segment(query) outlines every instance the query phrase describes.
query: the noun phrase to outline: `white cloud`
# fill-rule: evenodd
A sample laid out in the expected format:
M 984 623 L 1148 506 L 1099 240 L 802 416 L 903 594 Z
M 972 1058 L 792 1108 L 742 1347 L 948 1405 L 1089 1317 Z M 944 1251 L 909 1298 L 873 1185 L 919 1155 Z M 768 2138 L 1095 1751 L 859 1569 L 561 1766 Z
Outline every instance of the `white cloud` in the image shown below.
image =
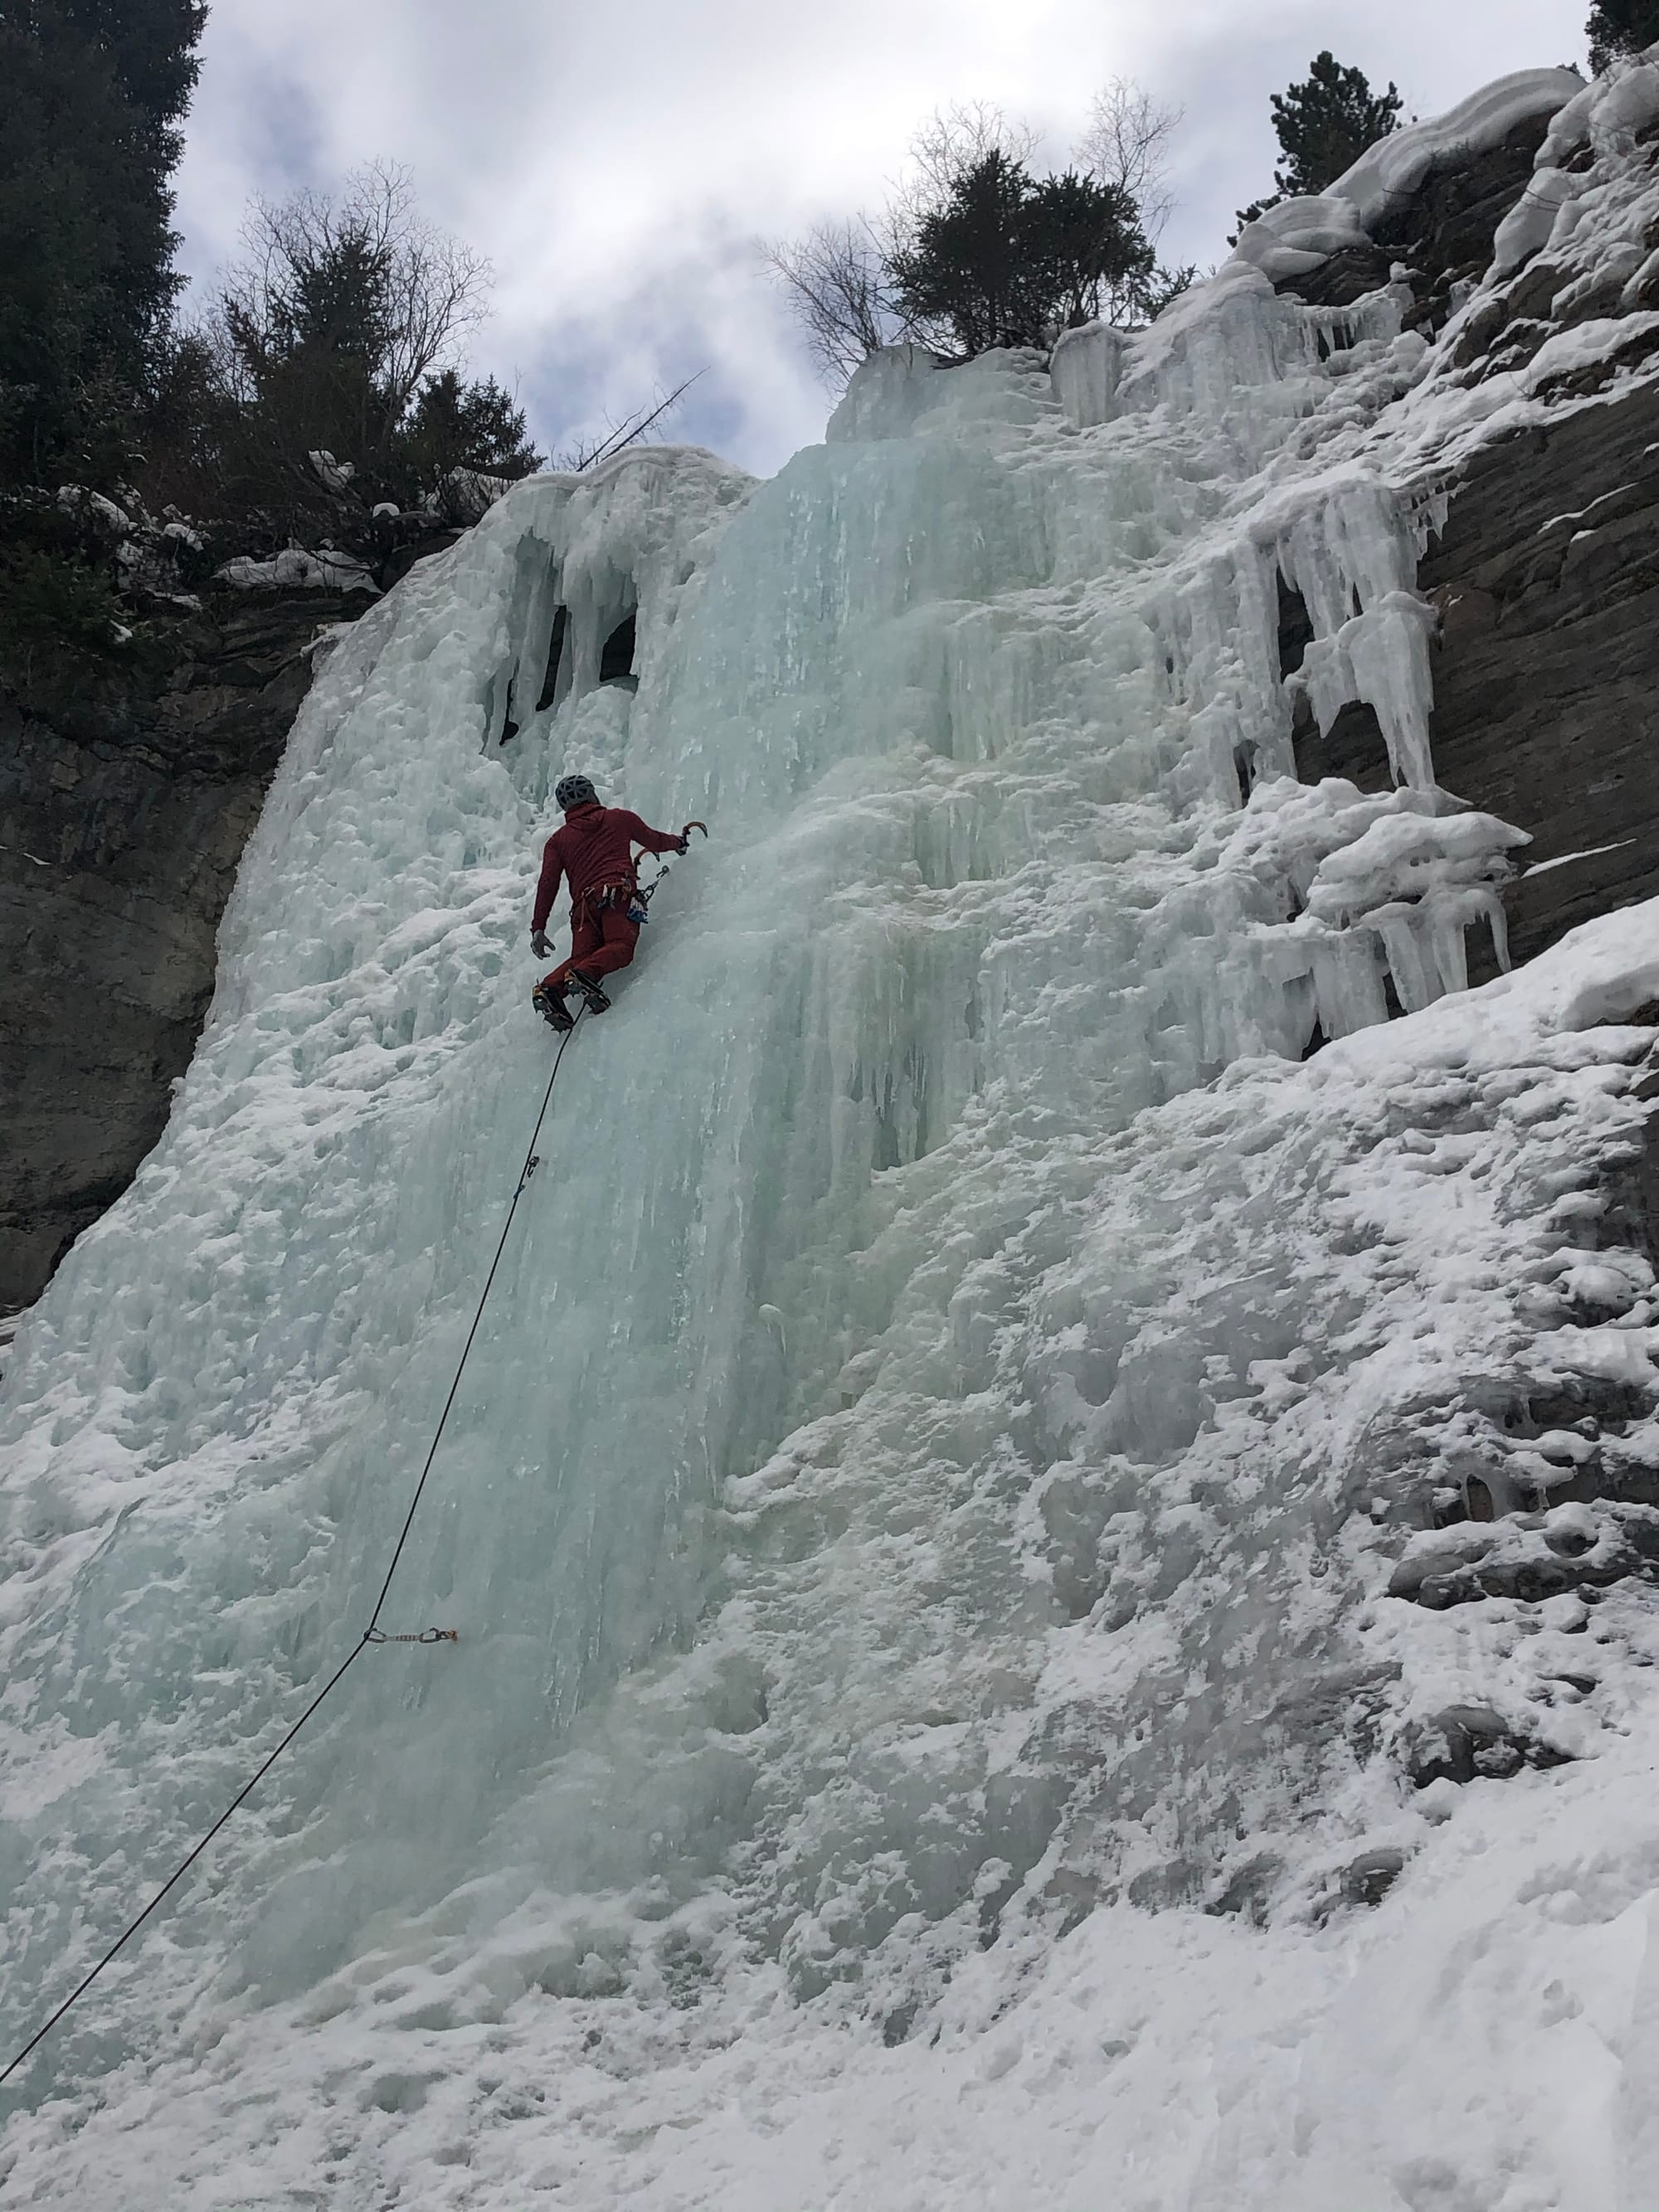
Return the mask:
M 919 120 L 951 100 L 988 98 L 1038 126 L 1052 158 L 1064 158 L 1097 85 L 1115 73 L 1133 76 L 1188 111 L 1176 155 L 1182 204 L 1164 242 L 1166 255 L 1207 263 L 1222 254 L 1233 209 L 1267 185 L 1274 153 L 1267 100 L 1326 45 L 1431 113 L 1504 70 L 1582 58 L 1583 0 L 1400 0 L 1385 12 L 1359 0 L 1189 0 L 1179 9 L 1123 0 L 845 0 L 832 12 L 780 9 L 775 0 L 627 0 L 608 8 L 520 0 L 215 0 L 179 186 L 186 267 L 204 276 L 228 256 L 249 194 L 335 185 L 353 162 L 383 155 L 412 167 L 426 213 L 491 256 L 499 283 L 477 362 L 518 386 L 544 444 L 707 363 L 707 372 L 676 428 L 764 470 L 820 432 L 826 403 L 748 246 L 751 239 L 879 199 Z

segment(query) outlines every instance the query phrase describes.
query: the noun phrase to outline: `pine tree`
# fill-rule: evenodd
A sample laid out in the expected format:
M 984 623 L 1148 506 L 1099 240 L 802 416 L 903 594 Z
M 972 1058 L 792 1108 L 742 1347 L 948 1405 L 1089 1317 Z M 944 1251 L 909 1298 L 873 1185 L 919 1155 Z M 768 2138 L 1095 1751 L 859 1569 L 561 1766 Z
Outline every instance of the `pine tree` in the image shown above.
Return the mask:
M 291 260 L 258 299 L 229 298 L 224 308 L 234 386 L 244 400 L 230 488 L 238 497 L 267 503 L 285 483 L 311 488 L 317 480 L 308 454 L 323 449 L 360 467 L 381 459 L 398 428 L 402 406 L 385 373 L 393 319 L 391 252 L 362 223 L 347 222 L 304 256 Z
M 1315 196 L 1324 191 L 1374 143 L 1395 130 L 1403 102 L 1392 82 L 1383 94 L 1375 94 L 1362 70 L 1339 65 L 1331 52 L 1325 50 L 1311 64 L 1309 79 L 1271 97 L 1275 131 L 1287 161 L 1273 175 L 1277 191 L 1287 197 Z
M 1072 170 L 1040 180 L 1024 212 L 1025 248 L 1048 321 L 1073 328 L 1099 315 L 1109 291 L 1129 297 L 1152 279 L 1156 256 L 1140 228 L 1137 206 L 1131 194 L 1120 185 L 1098 183 Z
M 949 330 L 963 353 L 971 356 L 997 345 L 1021 342 L 1033 316 L 1021 251 L 1023 216 L 1035 186 L 1023 164 L 994 148 L 953 182 L 943 205 L 922 216 L 913 240 L 892 253 L 890 270 L 902 311 L 919 326 Z
M 1591 69 L 1600 74 L 1620 58 L 1637 53 L 1659 41 L 1659 0 L 1596 0 L 1587 25 Z
M 532 472 L 541 465 L 541 456 L 530 446 L 524 413 L 493 378 L 467 384 L 453 368 L 428 379 L 406 424 L 401 445 L 403 461 L 418 492 L 431 491 L 456 469 L 514 479 Z
M 1270 98 L 1274 128 L 1285 161 L 1274 172 L 1275 193 L 1237 212 L 1239 230 L 1285 198 L 1316 196 L 1327 191 L 1370 146 L 1395 130 L 1404 102 L 1392 82 L 1383 94 L 1375 94 L 1361 70 L 1339 64 L 1329 50 L 1321 52 L 1310 64 L 1309 78 Z
M 206 10 L 200 0 L 27 0 L 0 13 L 0 85 L 4 85 L 4 121 L 0 125 L 0 483 L 33 483 L 66 471 L 105 480 L 123 467 L 131 445 L 133 413 L 155 362 L 179 281 L 173 272 L 169 176 L 181 150 L 179 129 L 198 69 L 195 50 Z
M 1118 185 L 1102 185 L 1073 171 L 1036 181 L 1019 161 L 994 147 L 954 179 L 942 204 L 922 216 L 910 238 L 891 252 L 886 265 L 898 308 L 911 326 L 971 356 L 995 345 L 1042 344 L 1054 326 L 1081 322 L 1097 313 L 1112 287 L 1129 293 L 1152 276 L 1154 255 L 1140 228 L 1133 198 Z

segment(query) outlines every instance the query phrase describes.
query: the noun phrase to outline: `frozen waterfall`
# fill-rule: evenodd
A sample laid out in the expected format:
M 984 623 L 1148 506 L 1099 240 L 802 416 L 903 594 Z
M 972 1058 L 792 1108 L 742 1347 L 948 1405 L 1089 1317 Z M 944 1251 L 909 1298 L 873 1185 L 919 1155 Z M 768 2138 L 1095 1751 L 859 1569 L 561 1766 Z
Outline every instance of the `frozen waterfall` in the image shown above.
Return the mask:
M 1440 386 L 1392 289 L 1344 312 L 1302 307 L 1240 261 L 1136 339 L 1100 328 L 951 369 L 899 350 L 860 371 L 819 446 L 759 484 L 696 449 L 658 448 L 520 486 L 338 644 L 302 713 L 226 920 L 214 1011 L 161 1146 L 28 1319 L 5 1384 L 3 1828 L 9 2045 L 167 1870 L 360 1632 L 465 1333 L 548 1064 L 524 933 L 553 780 L 574 769 L 656 823 L 707 817 L 714 842 L 674 867 L 611 1015 L 580 1030 L 387 1621 L 458 1628 L 458 1646 L 374 1651 L 179 1899 L 34 2062 L 9 2155 L 40 2203 L 225 2203 L 1073 2204 L 1080 2167 L 1040 2160 L 970 2196 L 973 2136 L 904 2195 L 824 2159 L 810 2184 L 700 2135 L 677 2181 L 650 2142 L 726 2102 L 762 2144 L 769 2050 L 782 2081 L 848 2080 L 902 2175 L 905 2138 L 882 2081 L 972 2101 L 1030 2071 L 1007 2007 L 1036 1989 L 1130 2085 L 1111 2160 L 1152 2207 L 1492 2203 L 1367 2193 L 1388 2161 L 1357 2096 L 1376 1977 L 1307 1932 L 1437 1832 L 1390 1764 L 1454 1695 L 1461 1660 L 1367 1607 L 1425 1480 L 1462 1480 L 1437 1407 L 1469 1389 L 1493 1418 L 1530 1345 L 1510 1293 L 1572 1239 L 1560 1195 L 1632 1153 L 1631 1012 L 1659 985 L 1659 924 L 1650 917 L 1464 1003 L 1466 932 L 1494 932 L 1516 832 L 1437 789 L 1430 744 L 1431 613 L 1414 588 L 1451 453 L 1486 404 Z M 1395 787 L 1296 782 L 1292 730 L 1371 705 Z M 1054 2029 L 1054 2135 L 1084 2159 L 1090 2130 Z M 1304 604 L 1315 641 L 1288 680 L 1279 644 L 1280 584 Z M 1308 2197 L 1280 2191 L 1294 2125 L 1324 2129 Z M 1291 2105 L 1285 2070 L 1311 2017 L 1330 2027 Z M 1156 2173 L 1147 2127 L 1167 2098 L 1182 2139 Z M 1559 1362 L 1636 1357 L 1562 1339 Z M 631 617 L 632 673 L 601 678 Z M 1227 2057 L 1231 2018 L 1269 2054 Z M 1563 1706 L 1563 1758 L 1592 1724 Z

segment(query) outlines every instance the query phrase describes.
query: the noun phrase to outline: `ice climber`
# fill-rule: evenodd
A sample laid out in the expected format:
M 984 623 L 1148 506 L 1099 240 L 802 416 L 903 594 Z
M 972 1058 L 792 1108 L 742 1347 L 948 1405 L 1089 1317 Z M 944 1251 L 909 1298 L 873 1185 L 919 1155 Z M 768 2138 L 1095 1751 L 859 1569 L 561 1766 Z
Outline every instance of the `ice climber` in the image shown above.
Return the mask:
M 708 830 L 701 822 L 688 823 L 679 833 L 654 830 L 631 811 L 600 805 L 592 781 L 579 774 L 562 778 L 555 790 L 556 803 L 564 811 L 564 823 L 546 842 L 532 912 L 531 945 L 537 959 L 547 958 L 550 949 L 544 928 L 562 877 L 569 881 L 573 948 L 569 957 L 553 969 L 534 988 L 532 1001 L 556 1030 L 574 1028 L 566 995 L 574 985 L 591 1012 L 603 1012 L 611 1003 L 601 986 L 601 978 L 631 963 L 644 915 L 633 850 L 636 845 L 655 854 L 686 853 L 691 830 Z

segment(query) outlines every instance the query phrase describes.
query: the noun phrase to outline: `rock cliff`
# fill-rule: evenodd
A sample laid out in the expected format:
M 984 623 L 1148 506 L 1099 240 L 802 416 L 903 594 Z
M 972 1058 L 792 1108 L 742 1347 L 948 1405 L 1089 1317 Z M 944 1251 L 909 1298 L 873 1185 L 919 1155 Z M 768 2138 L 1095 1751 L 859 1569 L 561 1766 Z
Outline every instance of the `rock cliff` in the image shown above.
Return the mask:
M 1472 386 L 1528 370 L 1550 344 L 1595 321 L 1626 320 L 1628 338 L 1582 368 L 1561 346 L 1562 368 L 1547 380 L 1551 414 L 1480 441 L 1450 485 L 1444 520 L 1420 567 L 1418 583 L 1442 615 L 1435 655 L 1435 773 L 1445 789 L 1528 830 L 1534 842 L 1506 896 L 1513 957 L 1525 961 L 1583 920 L 1659 892 L 1659 767 L 1653 742 L 1659 665 L 1659 385 L 1641 372 L 1659 345 L 1659 228 L 1633 192 L 1634 234 L 1588 269 L 1545 251 L 1526 263 L 1455 340 L 1460 377 Z M 1445 325 L 1463 286 L 1492 264 L 1497 232 L 1529 185 L 1550 124 L 1542 117 L 1522 124 L 1496 151 L 1437 168 L 1381 230 L 1379 245 L 1333 256 L 1322 270 L 1280 286 L 1323 305 L 1347 304 L 1404 264 L 1416 302 L 1407 320 L 1432 335 Z M 1323 738 L 1305 726 L 1297 745 L 1300 775 L 1343 774 L 1371 791 L 1389 784 L 1383 739 L 1369 708 L 1353 707 Z M 1296 667 L 1307 635 L 1304 611 L 1287 593 L 1281 605 L 1283 665 Z M 1659 137 L 1644 133 L 1650 171 L 1659 165 Z M 1492 974 L 1491 956 L 1471 960 L 1473 981 Z M 1586 167 L 1586 148 L 1570 155 L 1570 168 Z
M 155 623 L 141 661 L 118 672 L 46 674 L 0 694 L 0 1088 L 9 1102 L 0 1145 L 0 1312 L 33 1299 L 73 1238 L 119 1195 L 165 1123 L 173 1080 L 186 1067 L 212 992 L 216 928 L 242 850 L 310 677 L 309 647 L 325 625 L 361 613 L 363 598 L 313 591 L 209 593 L 201 609 Z

